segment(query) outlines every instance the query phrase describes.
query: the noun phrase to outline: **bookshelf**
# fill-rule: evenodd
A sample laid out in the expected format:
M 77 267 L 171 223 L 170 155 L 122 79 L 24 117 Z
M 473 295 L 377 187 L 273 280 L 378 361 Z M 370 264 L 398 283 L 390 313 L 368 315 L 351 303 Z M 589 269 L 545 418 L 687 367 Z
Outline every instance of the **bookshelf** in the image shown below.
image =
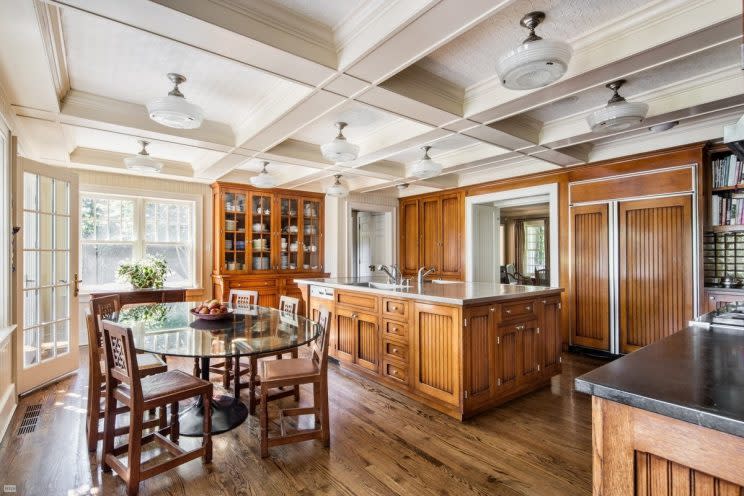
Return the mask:
M 744 231 L 744 163 L 726 147 L 722 145 L 717 145 L 708 150 L 708 156 L 706 188 L 710 193 L 708 197 L 708 217 L 705 222 L 708 232 L 729 232 Z

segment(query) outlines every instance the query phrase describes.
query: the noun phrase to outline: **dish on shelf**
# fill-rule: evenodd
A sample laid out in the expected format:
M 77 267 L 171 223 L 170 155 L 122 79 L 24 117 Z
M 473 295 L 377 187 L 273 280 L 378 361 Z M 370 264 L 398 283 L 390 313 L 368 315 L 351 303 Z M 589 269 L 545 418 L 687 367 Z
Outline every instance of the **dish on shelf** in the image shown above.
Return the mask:
M 252 231 L 255 233 L 259 233 L 265 230 L 265 224 L 261 223 L 254 223 L 252 227 Z

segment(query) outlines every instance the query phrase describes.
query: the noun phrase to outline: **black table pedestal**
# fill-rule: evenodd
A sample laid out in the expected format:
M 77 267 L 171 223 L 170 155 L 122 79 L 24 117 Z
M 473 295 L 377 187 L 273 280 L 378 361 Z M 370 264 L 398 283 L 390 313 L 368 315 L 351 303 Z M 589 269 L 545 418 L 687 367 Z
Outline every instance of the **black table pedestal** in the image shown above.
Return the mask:
M 219 434 L 231 430 L 243 423 L 248 415 L 248 407 L 240 401 L 238 397 L 226 395 L 213 396 L 211 403 L 211 434 Z M 203 437 L 203 418 L 204 410 L 201 397 L 180 415 L 180 434 L 189 437 Z M 209 358 L 201 357 L 200 362 L 202 379 L 209 380 Z

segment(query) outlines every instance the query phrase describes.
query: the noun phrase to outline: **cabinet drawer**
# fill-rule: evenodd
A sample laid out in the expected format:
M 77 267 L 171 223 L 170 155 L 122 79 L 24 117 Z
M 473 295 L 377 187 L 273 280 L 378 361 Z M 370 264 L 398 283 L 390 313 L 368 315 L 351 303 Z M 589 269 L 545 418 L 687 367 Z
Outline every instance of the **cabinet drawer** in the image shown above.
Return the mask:
M 229 288 L 234 289 L 240 288 L 245 289 L 254 289 L 270 287 L 276 287 L 276 279 L 272 278 L 273 279 L 257 280 L 250 280 L 246 281 L 232 280 L 228 283 Z
M 343 305 L 374 312 L 377 312 L 377 304 L 378 299 L 377 296 L 360 293 L 337 291 L 336 294 L 336 303 Z
M 384 340 L 383 345 L 383 351 L 387 358 L 396 358 L 401 360 L 407 363 L 408 359 L 408 346 L 392 341 Z
M 535 317 L 534 301 L 529 300 L 510 303 L 501 304 L 501 320 L 504 321 L 517 319 L 524 320 L 531 319 Z
M 537 326 L 537 319 L 524 319 L 517 322 L 512 323 L 508 324 L 503 324 L 498 326 L 500 335 L 508 334 L 520 331 L 524 331 L 527 329 L 535 329 Z
M 405 301 L 394 299 L 382 298 L 383 317 L 408 321 L 409 315 L 409 303 Z
M 385 360 L 383 363 L 383 376 L 396 382 L 407 385 L 408 383 L 408 371 L 407 367 Z
M 403 339 L 407 339 L 408 335 L 408 325 L 398 322 L 385 320 L 383 324 L 384 335 L 386 339 L 392 337 Z

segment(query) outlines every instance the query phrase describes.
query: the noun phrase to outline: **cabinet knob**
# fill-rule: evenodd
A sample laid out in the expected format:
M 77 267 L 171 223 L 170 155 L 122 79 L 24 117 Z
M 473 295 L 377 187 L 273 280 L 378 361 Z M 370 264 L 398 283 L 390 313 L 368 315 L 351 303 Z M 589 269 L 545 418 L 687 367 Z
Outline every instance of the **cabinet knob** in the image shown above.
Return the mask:
M 396 348 L 394 348 L 393 347 L 392 352 L 397 354 L 398 353 L 398 349 Z
M 355 313 L 351 315 L 351 318 L 355 319 L 359 316 Z
M 523 330 L 525 329 L 525 325 L 519 325 L 515 327 L 517 328 L 515 329 L 519 330 Z
M 495 312 L 495 307 L 490 307 L 490 312 Z
M 505 313 L 507 314 L 511 314 L 512 313 L 511 309 L 506 309 Z
M 527 311 L 531 311 L 531 306 L 526 306 L 525 309 Z

